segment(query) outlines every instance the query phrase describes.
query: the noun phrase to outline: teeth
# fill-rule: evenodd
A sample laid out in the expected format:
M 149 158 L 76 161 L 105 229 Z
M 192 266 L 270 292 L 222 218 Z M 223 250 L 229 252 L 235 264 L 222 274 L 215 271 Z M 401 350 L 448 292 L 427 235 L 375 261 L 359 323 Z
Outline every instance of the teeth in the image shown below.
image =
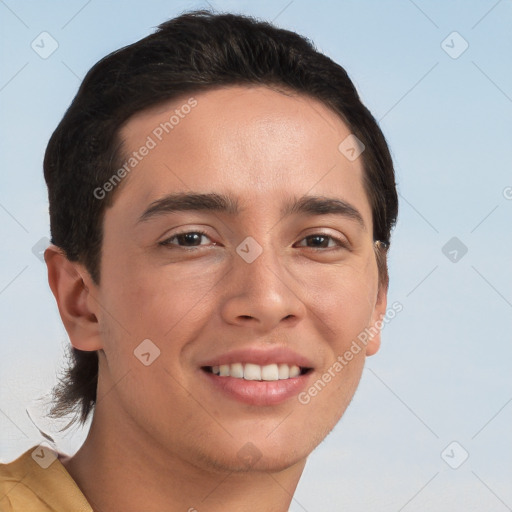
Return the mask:
M 230 377 L 248 380 L 265 381 L 269 381 L 284 380 L 296 377 L 300 375 L 301 371 L 300 367 L 296 365 L 290 366 L 286 364 L 271 364 L 264 366 L 251 363 L 241 364 L 243 363 L 234 363 L 229 365 L 225 364 L 211 367 L 212 373 L 222 377 Z
M 230 368 L 229 375 L 236 378 L 244 378 L 244 368 L 242 364 L 240 363 L 235 363 L 231 365 L 230 364 Z
M 247 380 L 262 380 L 262 370 L 261 366 L 254 364 L 247 363 L 244 368 L 244 379 Z
M 272 365 L 268 365 L 261 368 L 261 379 L 267 381 L 275 381 L 279 379 L 278 368 L 277 364 L 270 364 Z
M 289 377 L 290 369 L 288 365 L 286 364 L 279 364 L 278 371 L 278 378 L 281 379 L 288 379 Z
M 290 367 L 290 371 L 289 376 L 291 378 L 297 377 L 300 373 L 300 368 L 297 366 L 295 365 Z

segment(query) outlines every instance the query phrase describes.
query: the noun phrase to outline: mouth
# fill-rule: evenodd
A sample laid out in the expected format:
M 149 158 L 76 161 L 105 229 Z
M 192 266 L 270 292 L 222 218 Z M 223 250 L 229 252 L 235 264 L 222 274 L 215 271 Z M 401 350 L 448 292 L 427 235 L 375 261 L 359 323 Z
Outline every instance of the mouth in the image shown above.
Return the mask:
M 199 362 L 198 373 L 210 396 L 210 400 L 226 400 L 254 406 L 274 406 L 293 399 L 310 384 L 315 375 L 315 367 L 312 359 L 289 348 L 284 346 L 265 347 L 252 345 L 214 356 L 209 359 Z
M 206 382 L 213 395 L 212 399 L 217 401 L 219 397 L 251 406 L 276 406 L 294 398 L 309 385 L 314 372 L 314 368 L 282 363 L 275 363 L 260 365 L 253 363 L 238 363 L 234 363 L 200 367 L 200 374 L 204 376 Z
M 307 367 L 301 367 L 297 365 L 291 365 L 284 363 L 273 363 L 265 365 L 261 365 L 253 363 L 246 363 L 236 362 L 238 363 L 224 364 L 213 366 L 204 366 L 200 368 L 205 372 L 220 377 L 230 377 L 236 379 L 240 379 L 248 381 L 260 381 L 269 382 L 293 379 L 310 373 L 314 369 Z

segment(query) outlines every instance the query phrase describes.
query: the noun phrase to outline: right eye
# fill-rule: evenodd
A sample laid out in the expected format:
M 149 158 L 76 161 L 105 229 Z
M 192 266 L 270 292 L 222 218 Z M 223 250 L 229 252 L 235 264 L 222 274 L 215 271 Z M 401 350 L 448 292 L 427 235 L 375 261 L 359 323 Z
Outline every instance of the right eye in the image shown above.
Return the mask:
M 206 232 L 199 230 L 193 231 L 187 231 L 174 234 L 170 237 L 160 242 L 159 241 L 159 245 L 170 248 L 181 247 L 194 250 L 194 249 L 205 244 L 200 244 L 201 238 L 204 237 L 209 238 Z M 173 243 L 174 239 L 179 243 Z M 214 241 L 212 245 L 217 245 Z

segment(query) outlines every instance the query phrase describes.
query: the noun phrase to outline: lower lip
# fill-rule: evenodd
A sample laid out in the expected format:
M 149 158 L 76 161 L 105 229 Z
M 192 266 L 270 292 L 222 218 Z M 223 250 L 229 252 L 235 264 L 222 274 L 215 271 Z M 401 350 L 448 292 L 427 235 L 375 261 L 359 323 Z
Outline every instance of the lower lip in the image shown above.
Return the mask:
M 214 374 L 200 370 L 212 385 L 229 397 L 245 404 L 265 406 L 266 405 L 277 405 L 299 394 L 306 386 L 312 372 L 292 378 L 274 381 L 252 381 L 243 379 L 228 377 L 221 377 Z

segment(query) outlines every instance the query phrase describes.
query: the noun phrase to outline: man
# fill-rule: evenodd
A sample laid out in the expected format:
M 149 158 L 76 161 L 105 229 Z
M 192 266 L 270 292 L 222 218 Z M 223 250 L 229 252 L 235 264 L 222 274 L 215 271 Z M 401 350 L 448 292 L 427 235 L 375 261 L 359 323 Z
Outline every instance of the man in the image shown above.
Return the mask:
M 89 436 L 72 458 L 59 454 L 45 469 L 36 459 L 52 459 L 47 448 L 34 447 L 0 470 L 0 510 L 148 511 L 287 511 L 309 455 L 336 425 L 356 391 L 366 357 L 378 351 L 388 283 L 386 254 L 397 213 L 397 196 L 392 162 L 386 142 L 373 117 L 363 105 L 345 71 L 296 34 L 241 16 L 195 11 L 166 22 L 155 33 L 104 58 L 91 69 L 49 143 L 43 164 L 49 192 L 52 244 L 45 253 L 50 285 L 73 348 L 73 363 L 55 394 L 54 418 L 79 409 L 82 424 L 93 413 Z

